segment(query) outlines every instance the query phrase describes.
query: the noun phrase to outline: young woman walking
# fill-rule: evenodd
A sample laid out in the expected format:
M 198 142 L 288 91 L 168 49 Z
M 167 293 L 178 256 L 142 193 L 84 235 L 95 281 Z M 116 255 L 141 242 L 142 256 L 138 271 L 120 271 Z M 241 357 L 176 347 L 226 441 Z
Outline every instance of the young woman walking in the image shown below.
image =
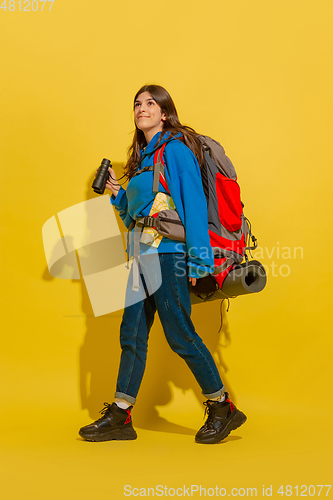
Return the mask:
M 197 443 L 218 443 L 246 421 L 246 416 L 230 401 L 212 356 L 195 329 L 190 316 L 191 312 L 190 288 L 196 284 L 196 280 L 214 271 L 214 260 L 208 232 L 207 204 L 203 189 L 200 168 L 204 162 L 201 144 L 194 130 L 181 124 L 172 98 L 163 87 L 156 85 L 145 85 L 137 92 L 134 99 L 135 132 L 124 174 L 129 180 L 126 191 L 118 184 L 113 168 L 109 169 L 111 177 L 105 186 L 112 192 L 111 201 L 127 228 L 131 228 L 144 217 L 151 216 L 164 209 L 176 209 L 185 229 L 186 241 L 182 242 L 171 237 L 162 236 L 152 227 L 137 227 L 132 230 L 132 254 L 135 246 L 135 235 L 139 235 L 139 259 L 134 259 L 127 288 L 126 302 L 120 330 L 120 339 L 122 351 L 115 394 L 115 401 L 111 404 L 105 403 L 101 418 L 79 430 L 80 436 L 89 441 L 122 440 L 136 439 L 137 435 L 132 424 L 131 412 L 139 390 L 146 364 L 148 337 L 157 311 L 167 340 L 172 350 L 184 359 L 197 381 L 207 401 L 203 403 L 208 411 L 207 420 L 194 437 Z M 165 167 L 165 172 L 160 179 L 157 194 L 153 189 L 154 172 L 152 167 L 159 156 Z M 140 291 L 136 285 L 136 272 L 141 281 Z

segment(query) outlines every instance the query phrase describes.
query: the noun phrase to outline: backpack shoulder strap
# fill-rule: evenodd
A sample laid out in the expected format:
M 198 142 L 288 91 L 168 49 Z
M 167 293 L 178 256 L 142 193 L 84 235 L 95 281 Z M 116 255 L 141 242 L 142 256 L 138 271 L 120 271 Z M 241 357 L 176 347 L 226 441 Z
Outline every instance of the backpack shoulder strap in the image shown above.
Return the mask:
M 217 165 L 219 169 L 225 176 L 234 180 L 237 180 L 237 175 L 234 167 L 230 159 L 226 155 L 224 149 L 221 144 L 208 136 L 198 135 L 198 139 L 201 141 L 203 147 L 206 163 L 211 158 L 216 165 Z
M 165 164 L 163 159 L 163 155 L 166 144 L 167 143 L 164 143 L 161 148 L 156 150 L 154 156 L 154 171 L 153 188 L 153 192 L 158 192 L 159 190 L 159 183 L 160 181 L 162 185 L 166 190 L 169 195 L 170 195 L 165 176 Z

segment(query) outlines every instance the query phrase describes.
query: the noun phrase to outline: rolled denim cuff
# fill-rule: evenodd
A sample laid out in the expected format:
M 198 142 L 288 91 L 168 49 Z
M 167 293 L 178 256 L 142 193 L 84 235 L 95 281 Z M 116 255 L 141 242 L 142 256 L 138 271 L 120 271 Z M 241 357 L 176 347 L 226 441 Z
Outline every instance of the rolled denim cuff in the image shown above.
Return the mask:
M 224 386 L 221 386 L 223 387 L 219 390 L 213 393 L 209 394 L 207 394 L 203 392 L 201 393 L 208 399 L 214 399 L 222 395 L 223 395 L 224 392 L 226 392 L 226 390 Z
M 132 405 L 134 405 L 136 401 L 136 398 L 133 397 L 128 395 L 121 392 L 116 392 L 115 395 L 116 398 L 120 398 L 123 399 Z

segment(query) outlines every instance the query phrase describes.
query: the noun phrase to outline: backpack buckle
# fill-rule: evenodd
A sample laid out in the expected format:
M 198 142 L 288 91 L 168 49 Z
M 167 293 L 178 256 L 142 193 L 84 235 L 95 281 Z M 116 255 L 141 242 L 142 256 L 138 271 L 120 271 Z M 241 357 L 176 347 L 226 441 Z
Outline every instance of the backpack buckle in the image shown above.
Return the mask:
M 150 227 L 152 228 L 156 222 L 156 219 L 153 217 L 148 215 L 144 217 L 143 224 L 146 227 Z

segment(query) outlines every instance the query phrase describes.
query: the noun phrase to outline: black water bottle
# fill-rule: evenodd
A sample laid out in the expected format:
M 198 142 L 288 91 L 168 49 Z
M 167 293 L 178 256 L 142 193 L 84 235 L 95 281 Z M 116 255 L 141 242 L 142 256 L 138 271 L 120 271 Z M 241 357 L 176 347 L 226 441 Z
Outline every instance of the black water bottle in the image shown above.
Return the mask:
M 109 159 L 104 158 L 102 161 L 97 173 L 96 177 L 92 185 L 92 187 L 95 193 L 99 194 L 103 194 L 105 189 L 106 183 L 110 175 L 108 169 L 110 167 L 112 167 L 111 163 Z

